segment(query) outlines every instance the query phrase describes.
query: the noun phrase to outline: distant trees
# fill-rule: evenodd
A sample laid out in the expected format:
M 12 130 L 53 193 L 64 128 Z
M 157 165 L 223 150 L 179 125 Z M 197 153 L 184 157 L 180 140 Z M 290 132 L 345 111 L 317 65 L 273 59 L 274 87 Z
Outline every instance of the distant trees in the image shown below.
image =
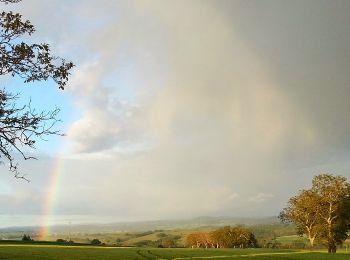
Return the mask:
M 176 241 L 171 239 L 167 239 L 166 241 L 165 239 L 161 245 L 164 247 L 170 248 L 175 247 L 177 246 Z
M 103 243 L 98 239 L 93 239 L 92 241 L 91 239 L 91 244 L 94 245 L 100 245 Z
M 140 247 L 159 247 L 159 245 L 161 245 L 161 247 L 165 247 L 163 245 L 157 243 L 157 241 L 156 241 L 145 239 L 146 240 L 141 240 L 134 243 L 135 246 Z
M 336 253 L 336 245 L 341 243 L 348 237 L 347 233 L 350 227 L 350 185 L 345 177 L 341 176 L 336 176 L 329 174 L 321 174 L 313 178 L 311 189 L 300 191 L 298 195 L 290 199 L 287 206 L 280 214 L 280 219 L 285 222 L 292 222 L 296 224 L 299 233 L 307 236 L 310 242 L 312 248 L 315 240 L 319 240 L 327 245 L 329 253 Z
M 116 245 L 118 246 L 122 246 L 123 244 L 123 242 L 124 240 L 120 238 L 117 238 L 116 241 Z
M 68 243 L 68 241 L 64 239 L 60 239 L 60 238 L 55 241 L 58 243 Z
M 257 241 L 253 233 L 249 230 L 243 227 L 239 226 L 234 227 L 226 226 L 211 232 L 200 232 L 189 234 L 186 239 L 186 246 L 189 247 L 198 247 L 196 248 L 202 247 L 206 248 L 210 247 L 215 248 L 231 248 L 236 247 L 240 248 L 255 247 L 257 246 Z
M 35 241 L 29 236 L 31 235 L 28 235 L 24 234 L 22 238 L 22 241 Z
M 185 245 L 188 247 L 198 247 L 196 248 L 202 247 L 206 248 L 211 247 L 216 247 L 212 242 L 211 238 L 211 234 L 210 234 L 206 232 L 197 232 L 195 233 L 189 234 L 186 239 L 186 241 Z

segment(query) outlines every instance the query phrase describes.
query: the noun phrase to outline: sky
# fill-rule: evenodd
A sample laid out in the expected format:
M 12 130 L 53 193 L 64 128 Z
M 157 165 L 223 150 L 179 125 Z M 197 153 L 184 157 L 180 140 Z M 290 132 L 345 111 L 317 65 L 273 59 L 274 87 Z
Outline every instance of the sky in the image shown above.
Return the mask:
M 28 152 L 37 156 L 40 160 L 20 161 L 21 169 L 32 181 L 28 183 L 13 178 L 4 164 L 0 169 L 0 217 L 6 225 L 40 224 L 41 215 L 51 215 L 51 224 L 70 219 L 77 223 L 87 219 L 92 221 L 128 221 L 190 218 L 200 216 L 225 216 L 256 217 L 277 215 L 289 199 L 301 189 L 310 187 L 313 175 L 328 173 L 350 177 L 350 113 L 350 15 L 350 2 L 338 0 L 285 1 L 281 0 L 251 1 L 141 0 L 137 1 L 67 0 L 26 0 L 18 4 L 3 6 L 4 9 L 20 12 L 36 26 L 36 32 L 30 40 L 50 43 L 54 53 L 74 62 L 75 66 L 66 89 L 62 91 L 50 81 L 26 85 L 15 79 L 6 78 L 2 82 L 3 86 L 14 91 L 21 91 L 23 103 L 31 97 L 33 104 L 40 109 L 61 108 L 62 123 L 57 126 L 66 133 L 65 137 L 52 137 L 46 142 L 40 142 L 36 150 Z

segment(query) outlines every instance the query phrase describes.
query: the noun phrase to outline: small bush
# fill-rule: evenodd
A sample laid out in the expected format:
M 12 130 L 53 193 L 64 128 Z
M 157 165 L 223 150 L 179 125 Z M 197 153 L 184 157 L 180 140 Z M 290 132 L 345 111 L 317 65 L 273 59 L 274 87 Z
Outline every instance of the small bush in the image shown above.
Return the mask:
M 92 245 L 100 245 L 103 243 L 98 239 L 93 239 L 91 242 Z
M 68 241 L 64 239 L 57 239 L 56 242 L 59 243 L 67 243 Z

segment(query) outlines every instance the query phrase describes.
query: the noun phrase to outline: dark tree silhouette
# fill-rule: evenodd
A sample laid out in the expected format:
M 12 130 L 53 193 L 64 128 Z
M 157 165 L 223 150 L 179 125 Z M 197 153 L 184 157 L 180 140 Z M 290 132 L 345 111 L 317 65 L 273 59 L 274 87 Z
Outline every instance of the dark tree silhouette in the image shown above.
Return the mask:
M 24 234 L 22 238 L 22 241 L 33 241 L 33 239 L 29 236 L 31 235 L 28 235 Z
M 2 2 L 6 4 L 11 3 L 17 3 L 21 1 L 22 0 L 0 0 L 0 2 Z
M 94 245 L 100 245 L 103 243 L 98 239 L 93 239 L 92 241 L 91 239 L 91 244 Z
M 57 84 L 59 88 L 63 90 L 67 83 L 70 71 L 74 65 L 72 62 L 67 62 L 63 59 L 52 55 L 49 44 L 43 43 L 27 43 L 21 39 L 30 36 L 35 32 L 35 28 L 30 21 L 22 19 L 22 14 L 4 11 L 0 13 L 0 76 L 8 75 L 21 78 L 24 83 L 39 81 L 53 80 Z M 15 161 L 14 157 L 16 153 L 20 154 L 24 160 L 36 158 L 27 156 L 22 152 L 25 147 L 35 148 L 35 143 L 37 139 L 44 139 L 50 135 L 61 135 L 61 133 L 53 128 L 58 121 L 57 116 L 60 109 L 57 108 L 52 111 L 45 111 L 37 112 L 31 107 L 30 103 L 25 106 L 18 107 L 16 101 L 20 95 L 9 93 L 4 89 L 0 91 L 0 157 L 9 161 L 9 169 L 14 173 L 15 177 L 26 179 L 24 175 L 19 173 L 18 169 L 18 165 Z M 0 2 L 7 4 L 20 2 L 22 0 L 0 0 Z

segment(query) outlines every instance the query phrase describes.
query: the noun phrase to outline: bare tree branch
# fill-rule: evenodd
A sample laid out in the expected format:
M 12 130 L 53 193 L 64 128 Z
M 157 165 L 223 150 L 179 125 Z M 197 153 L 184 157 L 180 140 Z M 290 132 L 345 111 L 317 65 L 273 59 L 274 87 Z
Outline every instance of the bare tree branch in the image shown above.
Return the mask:
M 22 19 L 22 14 L 4 11 L 0 13 L 0 75 L 9 75 L 23 79 L 24 83 L 39 81 L 53 80 L 60 89 L 64 89 L 67 83 L 70 71 L 74 66 L 72 62 L 66 62 L 64 59 L 51 55 L 50 45 L 43 43 L 33 43 L 29 44 L 21 40 L 22 37 L 27 37 L 31 35 L 35 32 L 35 28 L 30 21 Z M 44 140 L 51 135 L 63 135 L 59 130 L 55 129 L 56 124 L 61 120 L 56 119 L 60 110 L 56 108 L 51 111 L 45 111 L 37 112 L 31 105 L 31 101 L 26 106 L 17 106 L 16 101 L 19 97 L 19 94 L 11 94 L 4 89 L 0 91 L 0 158 L 5 159 L 9 162 L 9 170 L 13 172 L 16 178 L 21 178 L 28 181 L 24 174 L 20 174 L 18 167 L 18 163 L 15 162 L 15 154 L 20 155 L 24 160 L 35 159 L 37 158 L 25 155 L 24 148 L 28 147 L 34 149 L 37 140 Z M 22 0 L 0 0 L 1 3 L 7 4 L 20 2 Z
M 62 136 L 64 135 L 54 128 L 54 127 L 58 121 L 57 116 L 60 110 L 57 108 L 51 111 L 42 111 L 38 114 L 31 106 L 31 101 L 28 105 L 17 107 L 16 100 L 20 96 L 8 93 L 4 90 L 0 90 L 0 157 L 6 158 L 9 162 L 11 171 L 14 172 L 16 177 L 24 177 L 18 174 L 18 165 L 14 162 L 14 158 L 11 152 L 17 152 L 24 160 L 35 159 L 37 158 L 25 155 L 22 149 L 25 147 L 35 148 L 36 140 L 41 139 L 45 140 L 45 137 L 52 135 L 58 135 Z

